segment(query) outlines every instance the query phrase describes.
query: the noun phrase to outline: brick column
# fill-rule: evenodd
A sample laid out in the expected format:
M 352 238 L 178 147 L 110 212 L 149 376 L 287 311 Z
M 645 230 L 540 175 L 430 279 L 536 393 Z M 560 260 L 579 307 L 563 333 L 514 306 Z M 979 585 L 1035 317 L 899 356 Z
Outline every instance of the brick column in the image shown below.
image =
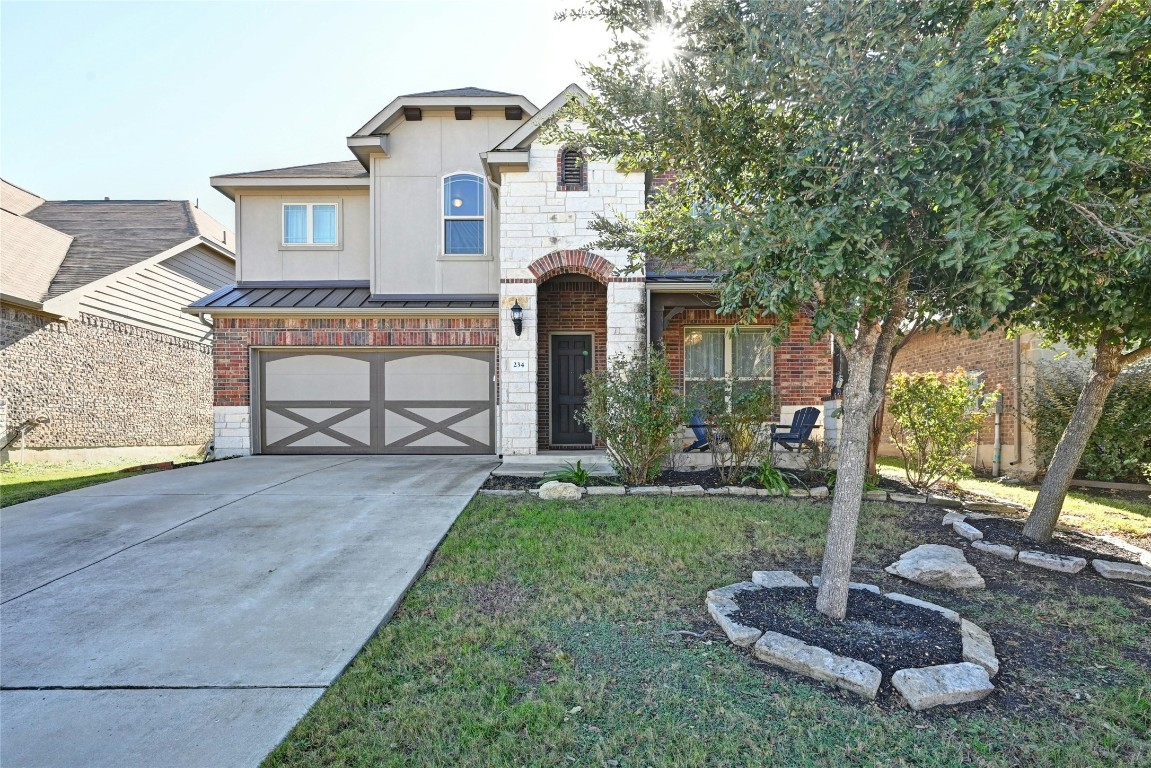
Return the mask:
M 506 456 L 533 454 L 537 452 L 538 419 L 537 414 L 537 287 L 531 279 L 520 282 L 501 283 L 500 308 L 500 359 L 499 438 L 500 453 Z M 510 309 L 517 300 L 523 309 L 523 327 L 521 335 L 517 336 L 512 322 Z

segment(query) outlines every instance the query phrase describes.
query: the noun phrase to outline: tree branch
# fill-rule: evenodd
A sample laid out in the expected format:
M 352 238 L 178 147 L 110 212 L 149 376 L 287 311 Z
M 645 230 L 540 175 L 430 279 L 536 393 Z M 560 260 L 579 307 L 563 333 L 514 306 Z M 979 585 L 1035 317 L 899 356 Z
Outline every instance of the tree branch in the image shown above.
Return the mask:
M 1147 344 L 1125 354 L 1120 357 L 1120 365 L 1125 368 L 1151 355 L 1151 344 Z
M 1116 0 L 1104 0 L 1101 4 L 1092 14 L 1084 25 L 1081 31 L 1084 35 L 1088 34 L 1091 30 L 1100 20 L 1103 15 L 1115 4 Z

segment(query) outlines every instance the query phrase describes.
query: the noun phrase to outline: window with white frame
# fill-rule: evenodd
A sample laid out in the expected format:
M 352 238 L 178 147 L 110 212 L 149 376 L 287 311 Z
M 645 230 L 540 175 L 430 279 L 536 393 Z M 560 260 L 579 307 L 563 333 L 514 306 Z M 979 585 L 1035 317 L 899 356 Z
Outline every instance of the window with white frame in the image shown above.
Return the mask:
M 472 174 L 457 174 L 445 177 L 443 184 L 443 246 L 445 255 L 464 254 L 474 254 L 481 255 L 485 253 L 485 234 L 484 227 L 485 205 L 485 184 L 480 176 Z
M 684 391 L 686 402 L 690 404 L 694 402 L 693 389 L 709 379 L 732 379 L 732 387 L 739 388 L 742 382 L 771 381 L 773 376 L 773 346 L 771 342 L 770 329 L 749 327 L 706 327 L 685 329 L 684 348 Z
M 283 207 L 283 245 L 338 245 L 338 203 L 285 203 Z

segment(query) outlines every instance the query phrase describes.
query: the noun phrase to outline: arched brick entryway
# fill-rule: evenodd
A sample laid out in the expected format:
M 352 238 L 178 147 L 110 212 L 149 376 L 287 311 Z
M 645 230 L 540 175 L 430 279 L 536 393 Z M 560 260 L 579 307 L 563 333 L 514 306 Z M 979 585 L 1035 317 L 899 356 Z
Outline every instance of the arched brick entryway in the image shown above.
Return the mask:
M 602 284 L 606 284 L 616 271 L 614 265 L 603 257 L 586 250 L 560 250 L 547 254 L 528 265 L 529 270 L 535 278 L 535 283 L 539 285 L 556 276 L 566 274 L 577 274 L 592 278 Z

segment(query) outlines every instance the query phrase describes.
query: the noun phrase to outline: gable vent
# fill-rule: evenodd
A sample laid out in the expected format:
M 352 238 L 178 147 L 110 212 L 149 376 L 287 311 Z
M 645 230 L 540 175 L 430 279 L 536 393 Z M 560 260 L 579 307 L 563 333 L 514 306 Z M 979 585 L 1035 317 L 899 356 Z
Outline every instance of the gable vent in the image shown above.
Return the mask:
M 557 190 L 562 191 L 585 191 L 587 187 L 587 162 L 582 151 L 574 148 L 567 148 L 560 152 L 557 165 Z

